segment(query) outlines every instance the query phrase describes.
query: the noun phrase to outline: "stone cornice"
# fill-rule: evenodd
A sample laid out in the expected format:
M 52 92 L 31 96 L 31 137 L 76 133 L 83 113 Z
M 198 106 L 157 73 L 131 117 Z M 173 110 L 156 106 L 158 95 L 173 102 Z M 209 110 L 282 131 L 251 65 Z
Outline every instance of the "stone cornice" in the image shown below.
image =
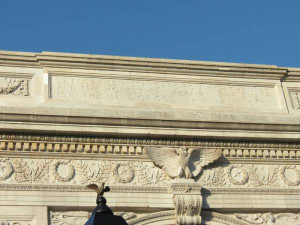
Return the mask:
M 287 72 L 287 69 L 274 66 L 275 65 L 262 65 L 252 64 L 232 63 L 209 62 L 186 60 L 157 59 L 151 58 L 124 57 L 118 56 L 91 55 L 85 54 L 57 53 L 53 52 L 31 53 L 18 52 L 0 51 L 0 64 L 7 65 L 37 67 L 61 67 L 65 68 L 70 67 L 75 68 L 104 69 L 132 71 L 157 72 L 166 74 L 170 73 L 175 74 L 186 74 L 200 76 L 230 77 L 259 79 L 263 78 L 270 79 L 275 79 L 279 80 L 286 76 Z
M 282 80 L 284 81 L 289 82 L 299 82 L 300 80 L 300 69 L 298 68 L 288 68 L 288 72 L 286 77 Z

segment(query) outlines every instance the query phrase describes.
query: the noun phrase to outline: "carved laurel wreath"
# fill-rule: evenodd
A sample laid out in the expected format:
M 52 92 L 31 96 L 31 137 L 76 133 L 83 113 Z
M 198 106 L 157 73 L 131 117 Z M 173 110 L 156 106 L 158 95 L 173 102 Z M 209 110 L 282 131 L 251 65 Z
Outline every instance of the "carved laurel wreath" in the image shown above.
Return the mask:
M 282 166 L 280 170 L 280 173 L 281 177 L 286 185 L 291 186 L 298 186 L 300 183 L 300 171 L 294 166 Z M 297 176 L 295 181 L 291 181 L 286 177 L 285 173 L 287 169 L 289 169 L 293 170 L 296 174 L 296 176 Z
M 75 169 L 74 166 L 73 166 L 68 162 L 61 161 L 57 161 L 54 165 L 52 169 L 52 172 L 55 178 L 56 179 L 61 182 L 67 182 L 73 179 L 75 173 Z M 64 177 L 61 176 L 57 171 L 57 170 L 60 165 L 67 165 L 68 167 L 68 172 L 66 176 Z
M 114 168 L 113 173 L 115 180 L 120 183 L 129 183 L 133 180 L 134 176 L 134 171 L 132 167 L 128 164 L 121 163 L 117 163 Z M 122 165 L 123 168 L 123 166 L 127 168 L 128 172 L 129 173 L 125 176 L 120 175 L 119 173 L 119 169 Z
M 232 184 L 239 185 L 243 185 L 247 183 L 249 178 L 248 174 L 246 170 L 246 169 L 241 166 L 236 165 L 232 165 L 230 166 L 229 167 L 227 172 L 229 179 L 229 180 Z M 243 175 L 241 180 L 239 181 L 233 178 L 231 173 L 233 169 L 237 169 L 241 170 L 241 171 Z
M 4 172 L 3 173 L 0 177 L 0 180 L 3 181 L 7 179 L 12 175 L 13 171 L 13 167 L 11 163 L 6 159 L 0 159 L 0 163 L 1 162 L 5 164 L 4 168 Z

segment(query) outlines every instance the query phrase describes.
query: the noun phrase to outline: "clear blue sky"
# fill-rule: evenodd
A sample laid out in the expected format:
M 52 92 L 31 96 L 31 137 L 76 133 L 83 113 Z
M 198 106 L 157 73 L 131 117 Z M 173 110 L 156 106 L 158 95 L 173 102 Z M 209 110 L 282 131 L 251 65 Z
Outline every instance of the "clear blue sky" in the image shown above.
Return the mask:
M 209 61 L 239 62 L 261 64 L 274 64 L 280 66 L 300 67 L 300 0 L 17 0 L 0 0 L 0 50 L 6 50 L 35 52 L 48 51 L 129 56 L 163 58 L 187 59 Z

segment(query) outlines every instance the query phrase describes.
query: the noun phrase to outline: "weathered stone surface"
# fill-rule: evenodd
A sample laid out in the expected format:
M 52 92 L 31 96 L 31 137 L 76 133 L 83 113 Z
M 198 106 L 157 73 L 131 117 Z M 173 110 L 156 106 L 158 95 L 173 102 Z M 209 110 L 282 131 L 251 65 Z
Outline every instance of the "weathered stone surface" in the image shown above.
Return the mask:
M 271 65 L 261 65 L 120 57 L 45 52 L 41 53 L 28 53 L 0 51 L 0 224 L 11 225 L 49 225 L 85 224 L 95 204 L 95 194 L 86 188 L 87 184 L 105 182 L 112 190 L 106 194 L 109 205 L 117 215 L 123 216 L 130 225 L 153 224 L 157 225 L 184 224 L 234 224 L 238 225 L 265 224 L 299 224 L 300 192 L 300 143 L 300 68 L 282 68 Z

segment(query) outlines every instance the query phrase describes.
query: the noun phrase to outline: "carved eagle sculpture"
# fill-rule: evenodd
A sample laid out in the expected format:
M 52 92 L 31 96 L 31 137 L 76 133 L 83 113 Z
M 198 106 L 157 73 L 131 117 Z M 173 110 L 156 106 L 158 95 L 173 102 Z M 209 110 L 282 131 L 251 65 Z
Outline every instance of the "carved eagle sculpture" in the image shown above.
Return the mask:
M 98 198 L 104 195 L 104 192 L 109 192 L 110 190 L 111 189 L 107 186 L 104 186 L 105 183 L 101 183 L 99 186 L 96 184 L 90 184 L 86 186 L 89 189 L 91 189 L 95 191 L 96 193 L 97 191 L 97 198 Z
M 200 174 L 203 167 L 211 163 L 220 157 L 222 153 L 220 149 L 206 149 L 184 148 L 183 147 L 177 148 L 170 148 L 146 147 L 145 152 L 154 163 L 157 166 L 163 169 L 167 173 L 169 177 L 174 178 L 193 178 Z

